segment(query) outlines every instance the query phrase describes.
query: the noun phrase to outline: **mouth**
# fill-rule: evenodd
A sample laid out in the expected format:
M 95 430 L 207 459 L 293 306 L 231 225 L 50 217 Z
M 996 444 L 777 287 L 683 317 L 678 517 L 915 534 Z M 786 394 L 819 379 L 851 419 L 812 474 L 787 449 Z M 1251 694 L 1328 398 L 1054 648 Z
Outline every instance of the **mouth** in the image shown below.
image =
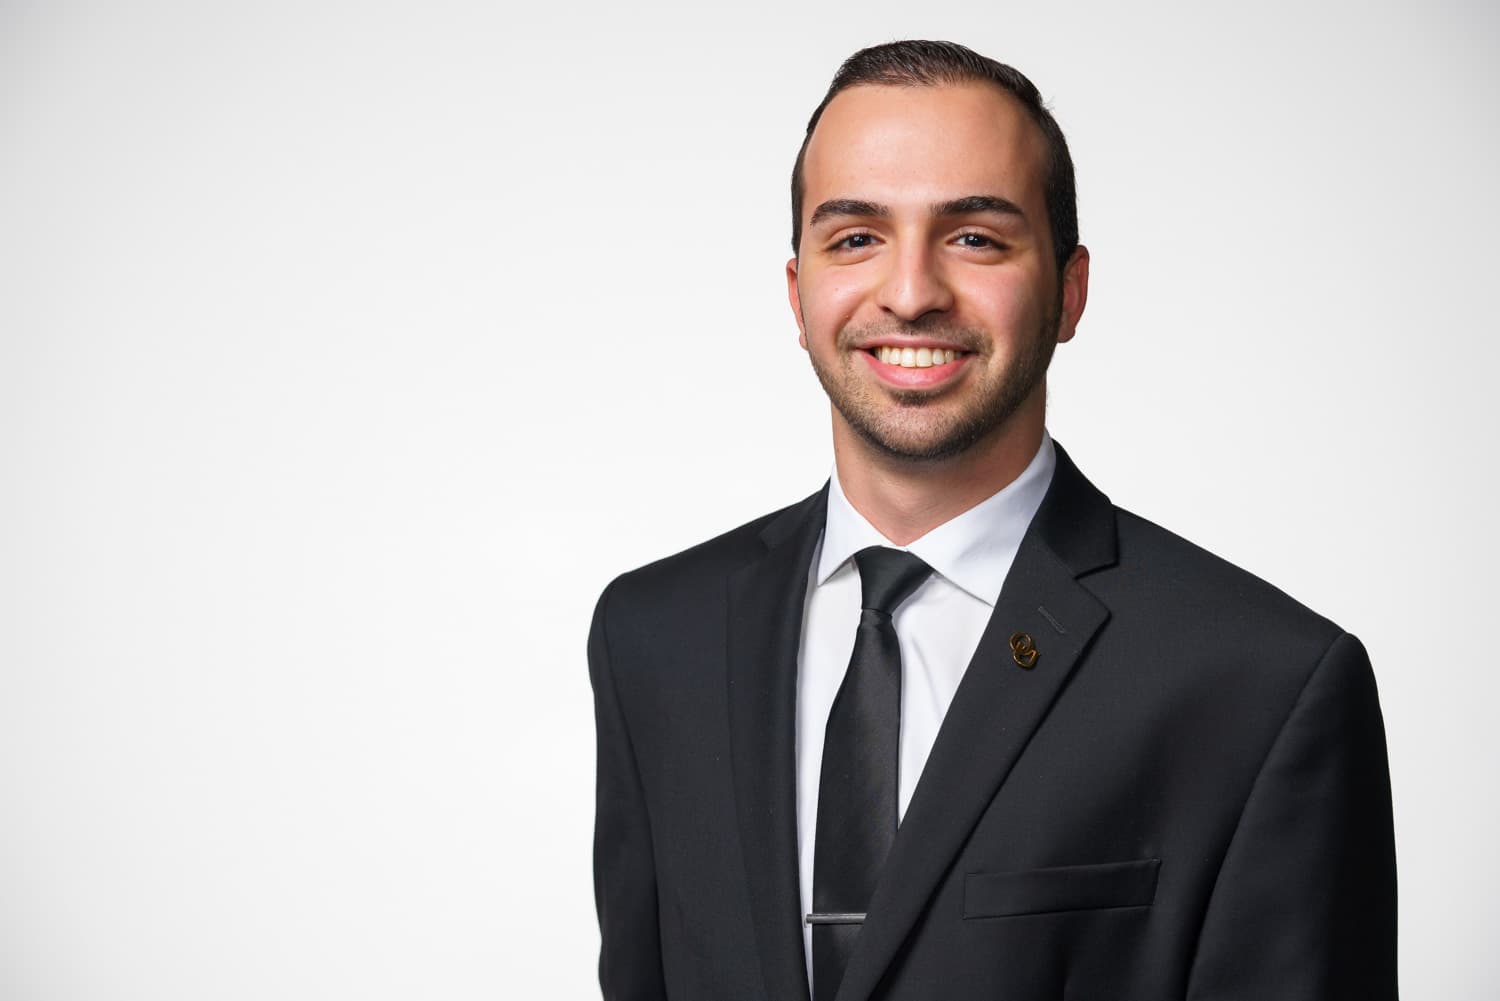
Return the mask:
M 947 365 L 966 357 L 968 353 L 960 350 L 926 346 L 918 347 L 902 347 L 890 345 L 878 345 L 865 350 L 883 365 L 908 369 L 917 368 L 929 368 Z
M 930 344 L 918 345 L 886 344 L 872 345 L 861 350 L 876 378 L 892 389 L 907 391 L 919 390 L 938 391 L 953 385 L 960 378 L 971 356 L 971 352 L 949 347 Z

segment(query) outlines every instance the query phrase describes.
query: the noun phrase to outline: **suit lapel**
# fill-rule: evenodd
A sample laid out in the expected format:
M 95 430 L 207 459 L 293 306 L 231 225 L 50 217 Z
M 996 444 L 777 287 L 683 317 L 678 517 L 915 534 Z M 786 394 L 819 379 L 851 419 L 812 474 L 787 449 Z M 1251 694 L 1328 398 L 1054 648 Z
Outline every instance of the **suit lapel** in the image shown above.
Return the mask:
M 838 995 L 838 1001 L 865 1001 L 873 992 L 938 885 L 1109 613 L 1076 577 L 1115 560 L 1114 509 L 1059 449 L 1052 485 L 1022 543 L 991 618 L 943 722 L 907 810 Z M 1029 670 L 1016 664 L 1010 640 L 1014 633 L 1028 633 L 1040 655 Z
M 768 553 L 732 574 L 728 582 L 727 678 L 731 750 L 737 812 L 756 934 L 768 997 L 777 1001 L 809 1001 L 801 925 L 796 810 L 795 711 L 798 654 L 809 567 L 825 521 L 827 488 L 773 520 L 762 534 Z

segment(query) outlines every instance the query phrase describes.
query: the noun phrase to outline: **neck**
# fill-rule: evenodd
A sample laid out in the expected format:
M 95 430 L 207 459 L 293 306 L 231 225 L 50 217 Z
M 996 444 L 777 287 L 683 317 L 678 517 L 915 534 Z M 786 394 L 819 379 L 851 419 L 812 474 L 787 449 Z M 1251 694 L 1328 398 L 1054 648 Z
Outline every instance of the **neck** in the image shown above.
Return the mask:
M 906 545 L 990 497 L 1021 476 L 1040 448 L 1044 424 L 1044 409 L 1037 407 L 1018 411 L 1009 422 L 958 455 L 938 460 L 914 460 L 894 457 L 873 447 L 850 428 L 835 411 L 834 420 L 835 463 L 840 485 L 850 504 L 893 544 Z

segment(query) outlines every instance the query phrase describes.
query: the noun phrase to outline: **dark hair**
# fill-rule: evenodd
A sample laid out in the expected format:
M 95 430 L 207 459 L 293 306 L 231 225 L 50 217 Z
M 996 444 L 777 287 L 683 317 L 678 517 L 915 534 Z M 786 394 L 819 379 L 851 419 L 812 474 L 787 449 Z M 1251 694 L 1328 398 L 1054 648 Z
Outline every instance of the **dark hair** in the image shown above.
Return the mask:
M 1074 168 L 1064 135 L 1033 84 L 1022 72 L 951 41 L 905 40 L 864 48 L 847 59 L 838 70 L 823 100 L 813 112 L 795 162 L 791 183 L 793 253 L 799 254 L 804 193 L 804 158 L 814 130 L 830 101 L 841 92 L 857 85 L 928 86 L 989 82 L 1019 101 L 1042 132 L 1047 152 L 1043 192 L 1059 275 L 1078 243 L 1078 232 Z

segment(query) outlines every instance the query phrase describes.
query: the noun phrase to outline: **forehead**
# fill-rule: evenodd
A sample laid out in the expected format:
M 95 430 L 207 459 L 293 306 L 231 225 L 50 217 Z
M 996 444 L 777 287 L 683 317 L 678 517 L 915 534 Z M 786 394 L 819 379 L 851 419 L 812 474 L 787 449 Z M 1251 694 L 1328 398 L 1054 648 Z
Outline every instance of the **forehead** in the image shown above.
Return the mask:
M 954 85 L 924 86 L 858 85 L 840 93 L 828 104 L 808 145 L 804 161 L 804 205 L 810 208 L 827 198 L 858 197 L 891 205 L 932 203 L 974 194 L 996 194 L 1022 205 L 1041 204 L 1046 147 L 1040 130 L 1017 100 L 990 83 L 977 82 Z

